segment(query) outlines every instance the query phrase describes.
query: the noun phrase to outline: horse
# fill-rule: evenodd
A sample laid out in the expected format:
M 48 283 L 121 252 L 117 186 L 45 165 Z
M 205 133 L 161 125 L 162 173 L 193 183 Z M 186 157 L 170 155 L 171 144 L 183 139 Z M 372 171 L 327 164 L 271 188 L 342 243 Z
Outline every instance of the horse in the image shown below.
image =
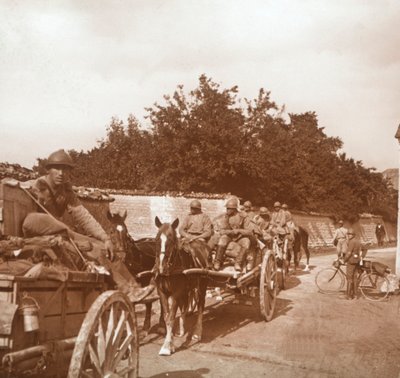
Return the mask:
M 184 274 L 183 271 L 190 268 L 199 267 L 206 268 L 208 259 L 208 246 L 197 240 L 187 243 L 186 248 L 182 246 L 178 239 L 176 230 L 179 223 L 179 219 L 175 219 L 172 223 L 162 223 L 157 216 L 154 221 L 158 229 L 156 239 L 156 245 L 157 249 L 155 269 L 155 279 L 166 325 L 166 337 L 158 355 L 171 355 L 175 350 L 173 340 L 173 327 L 178 307 L 181 311 L 183 320 L 188 310 L 190 299 L 194 291 L 198 293 L 197 314 L 197 318 L 192 335 L 192 341 L 200 341 L 202 334 L 202 322 L 207 286 L 207 277 L 194 275 L 193 276 Z
M 299 268 L 299 264 L 302 256 L 301 249 L 303 249 L 306 255 L 306 265 L 303 271 L 309 271 L 310 252 L 308 248 L 308 243 L 309 235 L 307 230 L 300 226 L 294 230 L 293 253 L 293 257 L 295 269 Z M 289 257 L 289 264 L 290 262 L 290 256 Z
M 116 252 L 124 255 L 124 260 L 127 267 L 131 274 L 140 280 L 140 283 L 144 286 L 148 285 L 152 276 L 151 272 L 154 267 L 156 258 L 156 243 L 154 238 L 146 238 L 135 241 L 129 234 L 125 221 L 127 217 L 127 210 L 123 214 L 107 212 L 107 217 L 113 226 L 110 235 L 115 248 Z M 152 303 L 154 300 L 147 302 L 145 298 L 144 303 L 146 308 L 143 329 L 144 333 L 148 333 L 151 323 Z M 160 314 L 159 323 L 160 327 L 163 327 L 164 323 L 164 318 L 162 313 Z M 141 273 L 145 272 L 150 272 L 148 274 L 141 277 Z

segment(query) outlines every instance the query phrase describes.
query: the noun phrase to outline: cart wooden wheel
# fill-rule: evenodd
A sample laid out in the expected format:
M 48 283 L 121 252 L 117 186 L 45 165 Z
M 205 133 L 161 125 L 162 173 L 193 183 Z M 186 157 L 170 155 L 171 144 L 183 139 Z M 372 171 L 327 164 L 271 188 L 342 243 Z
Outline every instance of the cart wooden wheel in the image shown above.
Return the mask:
M 285 258 L 281 260 L 279 266 L 277 273 L 278 279 L 278 286 L 280 290 L 284 290 L 286 286 L 286 281 L 288 274 L 288 268 L 287 261 Z
M 260 310 L 262 315 L 266 321 L 270 321 L 273 316 L 275 307 L 277 291 L 277 270 L 276 261 L 273 252 L 270 250 L 265 251 L 265 252 L 261 266 L 260 279 L 260 287 L 259 291 L 260 297 Z
M 106 377 L 110 378 L 123 377 L 134 378 L 138 377 L 139 347 L 135 313 L 126 295 L 118 291 L 106 291 L 99 296 L 93 304 L 86 315 L 77 338 L 69 368 L 68 378 L 87 377 Z

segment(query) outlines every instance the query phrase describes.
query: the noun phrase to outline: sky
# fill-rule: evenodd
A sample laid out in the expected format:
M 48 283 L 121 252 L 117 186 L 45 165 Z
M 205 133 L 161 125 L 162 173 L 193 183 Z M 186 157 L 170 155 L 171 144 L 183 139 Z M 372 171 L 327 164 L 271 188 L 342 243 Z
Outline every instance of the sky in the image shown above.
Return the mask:
M 180 83 L 187 92 L 197 87 L 199 76 L 204 73 L 226 89 L 238 84 L 240 98 L 255 98 L 262 87 L 271 92 L 271 99 L 291 113 L 316 112 L 319 122 L 329 136 L 340 137 L 344 143 L 343 152 L 370 167 L 380 170 L 398 167 L 399 145 L 394 136 L 400 121 L 400 1 L 394 0 L 154 0 L 119 1 L 93 0 L 82 1 L 44 0 L 21 1 L 1 0 L 0 5 L 0 162 L 18 163 L 31 168 L 39 157 L 44 158 L 57 149 L 87 150 L 93 148 L 106 134 L 106 127 L 114 116 L 126 121 L 129 114 L 135 115 L 143 125 L 147 124 L 145 108 L 163 102 L 163 95 L 172 93 Z

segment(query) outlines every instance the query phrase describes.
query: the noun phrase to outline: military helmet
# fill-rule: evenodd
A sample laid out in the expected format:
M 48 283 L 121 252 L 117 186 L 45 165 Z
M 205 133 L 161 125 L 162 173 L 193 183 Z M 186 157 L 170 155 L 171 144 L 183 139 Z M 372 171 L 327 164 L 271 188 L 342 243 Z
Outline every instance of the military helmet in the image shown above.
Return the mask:
M 343 225 L 345 223 L 341 220 L 339 220 L 338 223 L 339 225 Z
M 281 207 L 281 203 L 278 201 L 274 203 L 274 207 Z
M 238 200 L 236 198 L 232 198 L 230 199 L 226 202 L 225 208 L 226 207 L 228 209 L 237 209 L 238 207 Z
M 267 208 L 265 207 L 260 207 L 259 212 L 260 215 L 269 215 L 269 212 Z
M 59 150 L 54 152 L 50 154 L 45 164 L 45 168 L 48 169 L 54 166 L 67 166 L 73 169 L 74 165 L 73 161 L 71 157 L 65 150 L 61 149 Z
M 190 208 L 202 209 L 201 208 L 201 203 L 200 201 L 195 199 L 196 200 L 192 200 L 190 203 Z
M 356 235 L 356 233 L 353 228 L 349 228 L 347 234 L 350 235 Z
M 252 203 L 249 201 L 245 201 L 243 205 L 245 209 L 246 208 L 252 208 Z
M 284 203 L 283 205 L 282 203 L 282 208 L 284 209 L 288 209 L 288 205 Z

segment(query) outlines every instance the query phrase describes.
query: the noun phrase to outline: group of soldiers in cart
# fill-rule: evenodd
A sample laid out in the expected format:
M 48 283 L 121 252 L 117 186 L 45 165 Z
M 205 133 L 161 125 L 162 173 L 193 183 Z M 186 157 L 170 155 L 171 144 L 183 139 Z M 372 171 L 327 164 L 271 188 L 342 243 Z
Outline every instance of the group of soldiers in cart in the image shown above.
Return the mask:
M 250 271 L 254 265 L 254 256 L 255 244 L 258 239 L 267 244 L 272 240 L 272 235 L 278 235 L 283 239 L 287 239 L 293 242 L 294 234 L 294 225 L 291 214 L 286 205 L 282 205 L 276 201 L 274 205 L 274 210 L 271 215 L 266 207 L 261 207 L 258 214 L 253 212 L 252 205 L 250 201 L 245 202 L 242 209 L 239 208 L 239 203 L 237 198 L 230 198 L 225 205 L 227 211 L 216 217 L 212 222 L 208 216 L 202 212 L 201 202 L 197 199 L 190 202 L 190 212 L 184 220 L 179 230 L 180 235 L 187 241 L 200 240 L 208 244 L 211 250 L 215 250 L 215 257 L 213 263 L 213 269 L 218 271 L 222 268 L 226 255 L 234 259 L 234 269 L 241 272 L 246 264 L 246 271 Z
M 29 238 L 47 235 L 62 235 L 76 250 L 83 246 L 90 246 L 85 251 L 85 258 L 94 261 L 104 267 L 111 275 L 118 289 L 124 292 L 133 302 L 138 301 L 147 296 L 154 290 L 154 283 L 144 288 L 140 286 L 121 260 L 114 258 L 114 248 L 110 238 L 101 226 L 81 203 L 74 191 L 70 179 L 70 173 L 74 166 L 73 160 L 68 153 L 63 150 L 59 150 L 50 154 L 45 164 L 47 174 L 37 179 L 29 189 L 29 193 L 37 206 L 37 212 L 29 213 L 26 217 L 22 226 L 24 237 Z M 271 234 L 277 234 L 284 238 L 292 239 L 294 224 L 286 205 L 281 205 L 278 201 L 274 205 L 274 210 L 271 215 L 266 207 L 261 207 L 258 215 L 253 212 L 251 203 L 247 200 L 240 210 L 238 198 L 231 198 L 225 204 L 226 212 L 215 218 L 212 222 L 207 214 L 202 211 L 201 201 L 197 200 L 190 201 L 190 212 L 181 224 L 179 232 L 183 242 L 189 243 L 194 240 L 204 241 L 211 250 L 215 250 L 215 257 L 213 263 L 213 269 L 218 271 L 222 268 L 226 254 L 234 258 L 234 270 L 242 271 L 246 262 L 246 270 L 252 270 L 254 261 L 253 250 L 257 238 L 267 243 L 271 240 Z M 79 233 L 67 226 L 62 220 L 64 213 L 68 212 Z
M 38 211 L 27 215 L 22 226 L 24 236 L 28 238 L 47 235 L 64 235 L 65 239 L 75 247 L 87 245 L 91 246 L 85 252 L 86 257 L 104 267 L 111 275 L 118 289 L 125 293 L 134 303 L 151 294 L 156 286 L 152 283 L 144 289 L 138 284 L 121 259 L 114 259 L 114 248 L 110 238 L 101 226 L 81 203 L 72 188 L 70 181 L 70 173 L 74 166 L 72 159 L 64 150 L 59 150 L 49 155 L 45 165 L 48 174 L 37 179 L 29 190 L 32 199 L 36 202 Z M 267 244 L 271 243 L 272 237 L 277 235 L 281 241 L 287 240 L 291 249 L 296 228 L 287 205 L 275 202 L 271 214 L 265 206 L 260 207 L 258 214 L 254 212 L 250 201 L 246 201 L 240 209 L 238 198 L 232 197 L 225 203 L 226 211 L 212 220 L 203 212 L 201 202 L 196 199 L 190 202 L 190 212 L 180 225 L 179 232 L 183 244 L 189 245 L 194 240 L 206 243 L 211 251 L 216 251 L 211 267 L 218 272 L 223 266 L 226 256 L 232 257 L 234 264 L 234 269 L 238 271 L 250 271 L 254 266 L 254 253 L 257 240 Z M 352 242 L 353 230 L 346 230 L 341 222 L 335 234 L 338 251 L 344 257 L 349 250 L 359 250 L 359 245 Z M 67 211 L 79 233 L 67 226 L 61 219 Z M 349 295 L 352 296 L 354 290 L 349 288 Z

